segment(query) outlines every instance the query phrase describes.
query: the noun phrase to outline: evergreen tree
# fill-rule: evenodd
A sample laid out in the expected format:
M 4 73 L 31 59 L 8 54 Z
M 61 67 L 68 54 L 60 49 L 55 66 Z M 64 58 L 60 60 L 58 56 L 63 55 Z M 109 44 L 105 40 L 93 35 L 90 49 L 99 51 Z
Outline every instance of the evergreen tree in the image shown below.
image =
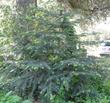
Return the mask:
M 33 5 L 28 7 L 29 8 L 21 11 L 17 11 L 16 15 L 13 15 L 9 14 L 2 22 L 6 21 L 5 22 L 7 23 L 7 19 L 11 22 L 8 22 L 11 26 L 8 26 L 8 32 L 5 32 L 5 29 L 3 30 L 3 34 L 6 33 L 6 35 L 11 41 L 13 45 L 13 46 L 10 51 L 14 54 L 11 54 L 11 58 L 10 59 L 10 55 L 5 62 L 1 59 L 2 64 L 1 65 L 1 70 L 4 76 L 5 76 L 9 79 L 3 83 L 5 88 L 7 84 L 8 89 L 16 92 L 24 97 L 33 97 L 37 99 L 41 97 L 42 101 L 44 99 L 46 100 L 42 102 L 44 103 L 51 103 L 51 96 L 54 95 L 58 95 L 59 91 L 63 87 L 65 93 L 70 94 L 70 96 L 66 95 L 64 99 L 73 98 L 72 95 L 71 91 L 73 91 L 75 97 L 79 92 L 80 96 L 83 90 L 85 94 L 87 88 L 85 87 L 85 83 L 90 79 L 89 76 L 94 76 L 96 72 L 94 73 L 92 68 L 95 68 L 92 62 L 81 53 L 80 54 L 81 48 L 77 49 L 77 45 L 79 44 L 77 35 L 74 28 L 74 24 L 70 23 L 69 21 L 69 17 L 65 12 L 63 15 L 59 15 L 59 12 L 53 13 L 49 11 L 41 9 L 42 8 L 36 8 Z M 10 17 L 14 17 L 10 20 L 9 19 Z M 8 25 L 4 25 L 5 27 Z

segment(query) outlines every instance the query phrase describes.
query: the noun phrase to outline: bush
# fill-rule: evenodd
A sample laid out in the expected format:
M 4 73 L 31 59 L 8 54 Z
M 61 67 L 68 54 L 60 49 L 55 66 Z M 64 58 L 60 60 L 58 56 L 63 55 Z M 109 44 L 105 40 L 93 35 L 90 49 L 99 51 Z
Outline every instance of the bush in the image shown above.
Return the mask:
M 0 103 L 21 103 L 21 98 L 19 96 L 15 95 L 11 95 L 11 92 L 7 93 L 5 93 L 1 92 L 0 95 Z
M 0 94 L 0 103 L 32 103 L 32 101 L 28 100 L 24 100 L 23 102 L 22 98 L 14 94 L 10 91 L 11 92 L 6 93 L 3 91 L 1 91 Z

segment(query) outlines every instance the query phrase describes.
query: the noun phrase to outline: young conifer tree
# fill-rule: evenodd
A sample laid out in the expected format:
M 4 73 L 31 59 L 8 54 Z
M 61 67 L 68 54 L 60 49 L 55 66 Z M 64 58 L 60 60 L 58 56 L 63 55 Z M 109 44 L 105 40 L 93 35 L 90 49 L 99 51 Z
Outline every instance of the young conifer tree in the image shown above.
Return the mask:
M 10 90 L 12 90 L 16 92 L 23 97 L 35 97 L 33 98 L 37 99 L 40 97 L 44 99 L 45 96 L 46 98 L 44 103 L 50 102 L 51 103 L 50 99 L 51 95 L 57 95 L 60 90 L 60 89 L 63 85 L 65 93 L 68 92 L 71 94 L 69 97 L 72 95 L 71 90 L 74 92 L 74 95 L 80 92 L 80 90 L 82 91 L 86 81 L 86 76 L 92 75 L 90 71 L 94 68 L 90 66 L 94 63 L 92 63 L 84 59 L 85 55 L 80 54 L 81 48 L 77 49 L 78 42 L 78 38 L 75 31 L 74 26 L 69 20 L 70 17 L 66 14 L 66 12 L 62 15 L 61 16 L 59 12 L 54 13 L 50 11 L 39 8 L 32 5 L 30 5 L 27 9 L 23 10 L 18 10 L 10 23 L 13 26 L 9 29 L 11 32 L 10 37 L 12 38 L 14 47 L 11 50 L 13 53 L 11 57 L 12 58 L 8 57 L 7 61 L 4 63 L 2 69 L 4 73 L 4 75 L 7 75 L 7 71 L 9 73 L 7 77 L 8 77 L 8 80 L 3 84 L 7 84 Z M 71 81 L 75 80 L 78 82 L 73 82 Z M 78 91 L 75 91 L 77 87 Z M 7 36 L 9 35 L 7 32 Z

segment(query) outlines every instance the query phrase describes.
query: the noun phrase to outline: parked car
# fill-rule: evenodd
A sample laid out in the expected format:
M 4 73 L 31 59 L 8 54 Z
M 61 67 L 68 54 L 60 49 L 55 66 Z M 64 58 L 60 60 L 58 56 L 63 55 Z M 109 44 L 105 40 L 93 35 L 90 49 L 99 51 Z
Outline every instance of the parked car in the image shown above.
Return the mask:
M 109 42 L 107 41 L 102 43 L 101 44 L 99 48 L 99 53 L 101 56 L 104 55 L 110 55 L 110 40 Z

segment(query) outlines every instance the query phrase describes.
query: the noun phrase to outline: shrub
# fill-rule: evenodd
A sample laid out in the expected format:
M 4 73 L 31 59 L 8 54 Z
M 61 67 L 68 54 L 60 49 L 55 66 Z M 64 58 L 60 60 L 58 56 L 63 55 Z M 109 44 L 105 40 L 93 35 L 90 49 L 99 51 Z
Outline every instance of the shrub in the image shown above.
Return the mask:
M 0 103 L 21 103 L 21 98 L 19 96 L 15 95 L 11 95 L 11 92 L 7 93 L 5 93 L 1 92 L 0 95 Z

